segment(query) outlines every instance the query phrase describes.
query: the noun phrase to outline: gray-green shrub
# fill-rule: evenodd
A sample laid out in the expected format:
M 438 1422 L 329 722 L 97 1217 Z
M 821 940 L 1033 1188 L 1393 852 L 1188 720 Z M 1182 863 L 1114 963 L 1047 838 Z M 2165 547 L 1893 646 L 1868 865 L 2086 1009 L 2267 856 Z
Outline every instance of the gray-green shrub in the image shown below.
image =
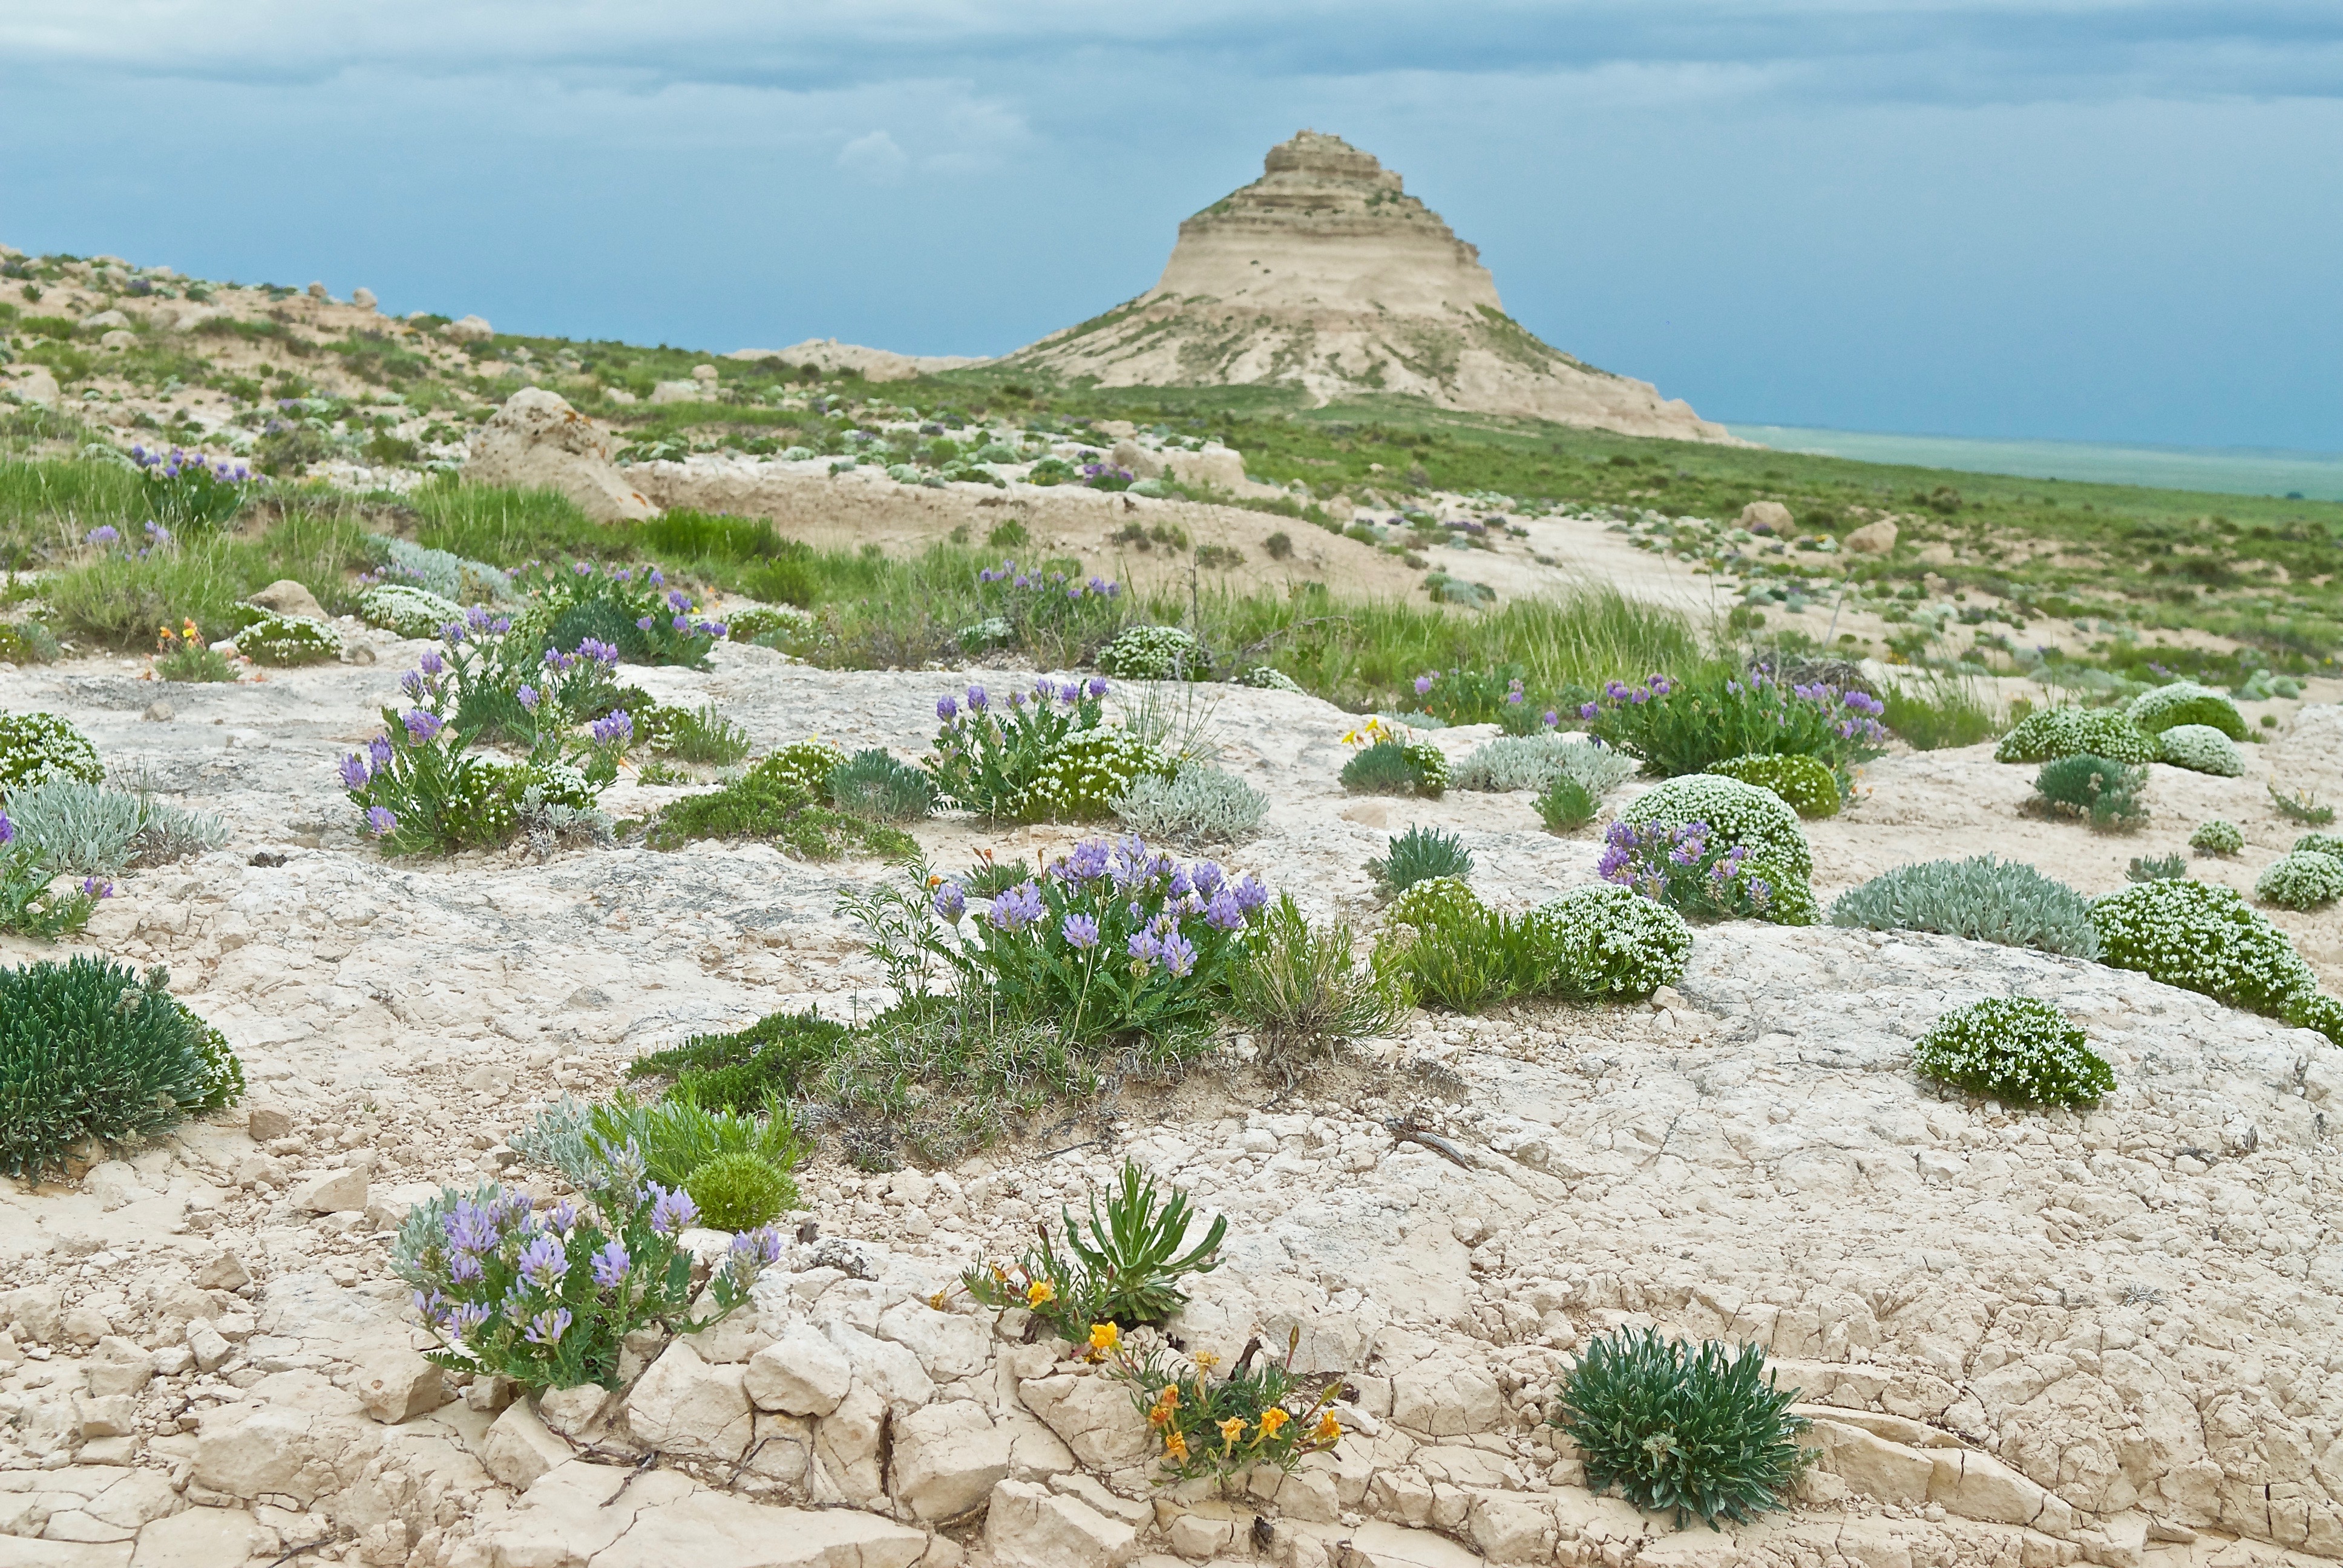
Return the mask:
M 229 835 L 222 821 L 207 814 L 183 810 L 148 797 L 66 777 L 55 777 L 10 794 L 6 811 L 21 840 L 35 849 L 49 867 L 58 873 L 110 879 L 132 866 L 162 864 L 224 844 Z
M 1254 833 L 1269 809 L 1269 799 L 1242 779 L 1207 762 L 1185 761 L 1170 779 L 1150 773 L 1135 779 L 1128 790 L 1110 802 L 1112 811 L 1124 824 L 1146 839 L 1164 839 L 1195 842 L 1232 842 Z
M 2100 942 L 2089 918 L 2090 900 L 2024 863 L 2000 860 L 1989 854 L 1967 859 L 1930 861 L 1898 867 L 1841 895 L 1830 908 L 1830 924 L 1880 930 L 1916 930 L 2085 958 L 2097 957 Z
M 1450 783 L 1458 789 L 1486 792 L 1546 789 L 1556 777 L 1574 778 L 1591 795 L 1600 798 L 1636 771 L 1636 759 L 1598 743 L 1574 737 L 1541 734 L 1497 739 L 1476 749 L 1454 765 Z

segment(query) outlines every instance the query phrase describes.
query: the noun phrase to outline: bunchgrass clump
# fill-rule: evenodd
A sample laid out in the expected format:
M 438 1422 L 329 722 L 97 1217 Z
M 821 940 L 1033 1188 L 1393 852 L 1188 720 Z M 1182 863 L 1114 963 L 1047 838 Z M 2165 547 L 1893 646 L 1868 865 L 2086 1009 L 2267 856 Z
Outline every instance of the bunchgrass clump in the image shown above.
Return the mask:
M 2188 841 L 2191 848 L 2206 854 L 2224 857 L 2232 856 L 2241 851 L 2245 843 L 2241 830 L 2227 819 L 2214 819 L 2200 824 L 2192 834 Z
M 2026 1107 L 2074 1107 L 2093 1105 L 2116 1087 L 2110 1065 L 2090 1048 L 2084 1031 L 2055 1006 L 2029 998 L 1989 998 L 1944 1014 L 1916 1041 L 1913 1062 L 1921 1075 L 2005 1103 Z
M 628 1064 L 628 1079 L 664 1078 L 671 1080 L 680 1097 L 709 1109 L 750 1113 L 776 1099 L 789 1100 L 839 1052 L 850 1031 L 846 1025 L 812 1013 L 776 1012 L 742 1030 L 689 1037 L 682 1045 L 648 1053 Z
M 2128 831 L 2147 820 L 2147 810 L 2137 797 L 2146 782 L 2146 769 L 2084 752 L 2056 759 L 2041 766 L 2035 782 L 2036 798 L 2029 804 L 2045 814 L 2085 819 L 2097 831 Z
M 1289 894 L 1273 902 L 1229 978 L 1231 1012 L 1260 1035 L 1269 1065 L 1299 1052 L 1327 1048 L 1337 1040 L 1385 1033 L 1408 1004 L 1404 989 L 1375 966 L 1356 960 L 1353 929 L 1343 922 L 1312 928 Z
M 1601 809 L 1598 799 L 1584 783 L 1567 773 L 1558 773 L 1534 803 L 1540 818 L 1547 831 L 1559 834 L 1573 832 L 1594 819 Z
M 2306 910 L 2323 907 L 2343 897 L 2343 859 L 2321 851 L 2297 849 L 2277 859 L 2261 873 L 2255 884 L 2255 897 L 2261 902 L 2293 910 Z
M 1117 818 L 1143 839 L 1200 843 L 1232 843 L 1255 833 L 1269 807 L 1268 798 L 1244 781 L 1207 762 L 1187 761 L 1169 779 L 1151 773 L 1138 778 L 1125 793 L 1110 802 Z
M 840 811 L 881 821 L 904 822 L 921 819 L 933 813 L 938 791 L 930 775 L 900 760 L 883 748 L 870 748 L 859 752 L 831 770 L 825 785 L 830 802 Z
M 748 756 L 752 739 L 741 726 L 720 716 L 711 703 L 696 709 L 660 705 L 643 709 L 637 717 L 638 739 L 654 751 L 680 762 L 716 767 L 729 766 Z
M 784 751 L 752 767 L 739 779 L 715 790 L 689 795 L 664 807 L 649 827 L 646 839 L 654 849 L 674 849 L 693 839 L 756 839 L 773 842 L 791 853 L 809 859 L 827 859 L 855 852 L 890 859 L 917 852 L 916 843 L 897 828 L 816 804 L 818 790 L 827 791 L 827 771 L 809 788 L 799 759 Z
M 1403 981 L 1418 1000 L 1459 1012 L 1474 1012 L 1518 997 L 1548 997 L 1579 1000 L 1625 1000 L 1643 996 L 1682 977 L 1693 944 L 1689 928 L 1674 910 L 1618 887 L 1580 889 L 1520 916 L 1490 910 L 1455 879 L 1434 879 L 1417 883 L 1392 904 L 1376 950 L 1376 967 Z
M 1589 1486 L 1597 1493 L 1614 1486 L 1629 1503 L 1644 1510 L 1673 1513 L 1679 1527 L 1690 1514 L 1716 1528 L 1719 1518 L 1745 1523 L 1762 1511 L 1780 1507 L 1815 1455 L 1795 1441 L 1809 1423 L 1789 1411 L 1799 1391 L 1779 1389 L 1755 1344 L 1732 1352 L 1715 1340 L 1696 1344 L 1666 1339 L 1654 1328 L 1630 1327 L 1594 1338 L 1564 1378 L 1554 1422 L 1583 1452 Z
M 1896 868 L 1846 892 L 1833 903 L 1829 917 L 1831 924 L 1875 930 L 1914 930 L 2087 958 L 2097 957 L 2100 943 L 2089 918 L 2090 900 L 2024 863 L 2000 860 L 1989 854 L 1963 859 L 1929 861 Z
M 142 977 L 125 966 L 88 957 L 0 970 L 0 1171 L 35 1181 L 64 1170 L 76 1151 L 90 1141 L 107 1146 L 161 1132 L 184 1118 L 231 1103 L 243 1092 L 242 1068 L 218 1034 L 167 994 L 167 974 L 158 967 Z
M 1474 859 L 1456 834 L 1434 828 L 1413 826 L 1389 839 L 1385 857 L 1367 862 L 1367 869 L 1386 893 L 1394 895 L 1421 881 L 1443 877 L 1463 879 L 1471 877 Z
M 2135 883 L 2156 880 L 2186 878 L 2188 874 L 2188 859 L 2178 851 L 2158 857 L 2132 857 L 2126 867 L 2126 879 Z

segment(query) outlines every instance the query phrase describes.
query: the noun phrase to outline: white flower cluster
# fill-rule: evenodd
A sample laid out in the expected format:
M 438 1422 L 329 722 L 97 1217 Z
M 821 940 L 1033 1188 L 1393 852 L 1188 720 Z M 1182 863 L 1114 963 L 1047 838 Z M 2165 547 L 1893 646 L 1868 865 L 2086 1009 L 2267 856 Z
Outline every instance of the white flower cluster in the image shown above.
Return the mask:
M 2156 742 L 2121 712 L 2062 705 L 2030 714 L 2001 739 L 1995 751 L 1996 760 L 2006 763 L 2043 762 L 2068 756 L 2088 754 L 2124 763 L 2145 763 L 2157 759 Z
M 1212 662 L 1210 653 L 1185 628 L 1161 626 L 1139 626 L 1126 628 L 1100 650 L 1096 663 L 1101 674 L 1131 679 L 1201 679 L 1210 673 Z
M 2095 901 L 2089 918 L 2101 940 L 2103 962 L 2142 972 L 2156 980 L 2271 1016 L 2283 1016 L 2296 994 L 2318 990 L 2315 976 L 2281 931 L 2250 907 L 2236 890 L 2187 879 L 2162 879 L 2138 884 Z
M 2245 770 L 2245 763 L 2236 746 L 2222 730 L 2209 724 L 2187 723 L 2166 729 L 2157 737 L 2161 761 L 2170 765 L 2217 777 L 2239 777 Z
M 2343 859 L 2315 849 L 2296 849 L 2275 861 L 2262 872 L 2255 883 L 2255 896 L 2259 901 L 2289 910 L 2305 910 L 2321 907 L 2343 897 Z
M 450 598 L 412 584 L 380 583 L 367 588 L 359 598 L 359 616 L 367 624 L 407 638 L 437 638 L 444 626 L 464 619 L 464 609 Z
M 1668 779 L 1623 809 L 1619 819 L 1635 828 L 1656 826 L 1672 829 L 1694 822 L 1706 822 L 1717 842 L 1743 845 L 1755 858 L 1803 880 L 1812 875 L 1812 852 L 1794 810 L 1770 789 L 1718 775 L 1693 774 Z
M 1621 886 L 1599 885 L 1577 888 L 1533 910 L 1529 919 L 1540 928 L 1552 951 L 1575 979 L 1580 994 L 1607 998 L 1641 998 L 1682 978 L 1692 950 L 1694 936 L 1678 912 Z

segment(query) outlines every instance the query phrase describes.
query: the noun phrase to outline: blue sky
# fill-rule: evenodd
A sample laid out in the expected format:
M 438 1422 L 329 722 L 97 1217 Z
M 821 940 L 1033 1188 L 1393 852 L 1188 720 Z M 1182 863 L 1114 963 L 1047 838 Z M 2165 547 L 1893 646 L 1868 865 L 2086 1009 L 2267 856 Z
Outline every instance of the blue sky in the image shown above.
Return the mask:
M 1483 253 L 1511 312 L 1550 341 L 1725 418 L 1942 435 L 2343 448 L 2343 5 L 2321 4 L 1760 0 L 1414 5 L 1160 0 L 1150 7 L 900 0 L 667 5 L 501 0 L 75 0 L 70 6 L 0 5 L 0 92 L 11 130 L 0 176 L 0 240 L 29 248 L 111 253 L 214 276 L 374 287 L 388 309 L 482 313 L 503 328 L 732 348 L 830 336 L 914 352 L 998 353 L 1134 295 L 1154 282 L 1180 218 L 1254 176 L 1266 146 L 1309 125 L 1375 152 Z

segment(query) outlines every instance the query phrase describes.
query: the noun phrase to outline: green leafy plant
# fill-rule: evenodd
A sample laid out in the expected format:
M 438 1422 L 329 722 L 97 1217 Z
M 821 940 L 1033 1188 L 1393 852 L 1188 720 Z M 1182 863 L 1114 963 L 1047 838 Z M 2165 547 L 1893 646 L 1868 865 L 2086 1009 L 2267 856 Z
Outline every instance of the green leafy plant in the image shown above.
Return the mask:
M 1680 681 L 1657 674 L 1636 685 L 1610 681 L 1600 699 L 1584 704 L 1578 711 L 1593 734 L 1605 743 L 1643 760 L 1647 770 L 1668 778 L 1708 772 L 1715 762 L 1758 754 L 1814 756 L 1845 783 L 1855 766 L 1881 753 L 1888 735 L 1879 719 L 1885 706 L 1865 691 L 1822 683 L 1793 683 L 1761 668 L 1745 672 L 1713 672 Z
M 1441 749 L 1430 743 L 1394 739 L 1378 739 L 1353 754 L 1341 771 L 1340 780 L 1343 787 L 1353 793 L 1413 796 L 1437 799 L 1445 789 L 1449 772 Z
M 2277 859 L 2261 873 L 2255 884 L 2255 897 L 2262 902 L 2294 910 L 2305 910 L 2322 907 L 2343 897 L 2343 859 L 2321 851 L 2297 849 Z
M 1187 629 L 1168 626 L 1131 626 L 1120 632 L 1097 653 L 1096 665 L 1102 674 L 1121 678 L 1151 680 L 1175 679 L 1199 680 L 1209 678 L 1213 666 L 1212 655 Z
M 660 1076 L 672 1080 L 679 1097 L 713 1111 L 751 1112 L 773 1100 L 793 1098 L 821 1068 L 836 1057 L 850 1031 L 846 1025 L 811 1013 L 775 1012 L 741 1030 L 692 1036 L 681 1045 L 649 1053 L 630 1062 L 626 1072 L 630 1081 Z
M 2147 811 L 2137 796 L 2146 781 L 2146 770 L 2085 752 L 2056 759 L 2041 766 L 2035 782 L 2036 798 L 2029 803 L 2046 814 L 2084 819 L 2097 830 L 2127 832 L 2147 820 Z
M 1679 1528 L 1689 1514 L 1715 1528 L 1720 1518 L 1745 1523 L 1760 1512 L 1780 1506 L 1815 1455 L 1795 1442 L 1809 1422 L 1789 1412 L 1799 1392 L 1779 1390 L 1755 1344 L 1731 1352 L 1715 1340 L 1693 1344 L 1666 1339 L 1656 1329 L 1630 1327 L 1594 1338 L 1564 1380 L 1554 1422 L 1581 1448 L 1591 1489 L 1614 1488 L 1642 1510 L 1673 1513 Z
M 1206 1351 L 1183 1359 L 1159 1349 L 1135 1357 L 1113 1324 L 1100 1324 L 1091 1331 L 1091 1356 L 1104 1362 L 1104 1373 L 1131 1387 L 1133 1402 L 1159 1444 L 1164 1481 L 1230 1476 L 1264 1463 L 1291 1473 L 1306 1455 L 1334 1449 L 1344 1433 L 1331 1407 L 1343 1386 L 1339 1379 L 1328 1382 L 1314 1400 L 1304 1397 L 1290 1369 L 1299 1341 L 1299 1328 L 1290 1331 L 1288 1350 L 1282 1362 L 1258 1356 L 1260 1342 L 1252 1342 L 1225 1375 L 1213 1376 L 1221 1358 Z
M 717 789 L 686 796 L 662 808 L 647 830 L 646 842 L 654 849 L 672 849 L 696 839 L 759 839 L 776 843 L 805 859 L 826 859 L 854 852 L 890 859 L 916 852 L 917 844 L 897 828 L 816 804 L 818 791 L 826 792 L 828 775 L 843 759 L 834 753 L 811 764 L 793 747 L 753 765 L 740 778 Z M 813 767 L 826 761 L 828 766 L 816 775 Z
M 2031 866 L 1987 856 L 1932 861 L 1898 867 L 1845 893 L 1830 908 L 1831 924 L 1880 930 L 1914 930 L 2087 958 L 2098 957 L 2100 941 L 2090 920 L 2090 900 L 2068 886 L 2048 878 Z
M 2192 681 L 2182 680 L 2157 687 L 2135 698 L 2126 709 L 2127 718 L 2144 733 L 2157 736 L 2177 727 L 2210 726 L 2229 740 L 2243 739 L 2248 728 L 2230 697 Z
M 2175 852 L 2160 857 L 2133 857 L 2127 865 L 2126 880 L 2137 883 L 2162 879 L 2186 878 L 2188 874 L 2188 859 L 2181 853 Z
M 921 819 L 933 813 L 936 799 L 935 782 L 926 772 L 900 761 L 882 748 L 863 749 L 831 770 L 825 783 L 830 800 L 841 811 L 885 821 L 900 822 Z
M 187 618 L 177 633 L 166 626 L 159 629 L 157 654 L 152 667 L 157 678 L 179 683 L 216 683 L 235 680 L 235 668 L 225 655 L 213 649 L 206 640 L 196 620 Z
M 2138 884 L 2094 901 L 2088 914 L 2102 944 L 2102 961 L 2268 1016 L 2278 1017 L 2304 1027 L 2325 1027 L 2301 1020 L 2332 1003 L 2322 1002 L 2315 975 L 2278 927 L 2249 907 L 2236 890 L 2187 879 Z
M 1576 890 L 1521 916 L 1489 910 L 1453 878 L 1418 882 L 1393 904 L 1376 950 L 1376 968 L 1400 978 L 1417 1000 L 1467 1013 L 1522 996 L 1542 996 L 1577 1000 L 1614 1000 L 1644 995 L 1681 977 L 1690 954 L 1693 938 L 1682 917 L 1670 909 L 1617 887 Z
M 1773 755 L 1735 758 L 1716 764 L 1709 770 L 1715 776 L 1731 778 L 1773 790 L 1803 819 L 1814 819 L 1835 816 L 1842 803 L 1839 781 L 1830 769 L 1815 758 L 1800 755 Z
M 1600 804 L 1594 793 L 1578 779 L 1567 773 L 1558 773 L 1535 801 L 1535 808 L 1547 831 L 1559 834 L 1572 832 L 1592 821 L 1600 810 Z
M 1457 835 L 1439 829 L 1416 826 L 1389 839 L 1385 858 L 1368 861 L 1367 869 L 1387 893 L 1396 894 L 1417 883 L 1432 878 L 1468 879 L 1473 868 L 1473 858 Z
M 2121 712 L 2063 705 L 2036 711 L 2021 719 L 1996 745 L 1995 759 L 2006 763 L 2043 762 L 2086 754 L 2118 763 L 2142 764 L 2157 759 L 2157 743 Z
M 2227 819 L 2214 819 L 2200 824 L 2193 832 L 2188 841 L 2191 848 L 2207 854 L 2227 857 L 2241 852 L 2245 842 L 2241 830 Z
M 1214 1271 L 1227 1230 L 1226 1216 L 1214 1216 L 1200 1241 L 1186 1243 L 1191 1225 L 1199 1220 L 1185 1192 L 1174 1186 L 1167 1198 L 1136 1161 L 1125 1161 L 1101 1215 L 1096 1195 L 1090 1200 L 1087 1222 L 1079 1227 L 1069 1211 L 1061 1211 L 1062 1237 L 1053 1239 L 1046 1224 L 1039 1229 L 1039 1243 L 1011 1266 L 979 1265 L 965 1271 L 961 1282 L 973 1299 L 994 1309 L 1025 1308 L 1069 1342 L 1086 1343 L 1092 1324 L 1112 1324 L 1123 1329 L 1163 1322 L 1189 1299 L 1176 1283 L 1183 1275 Z
M 544 627 L 543 647 L 567 650 L 589 638 L 614 646 L 628 662 L 706 668 L 713 644 L 728 633 L 724 624 L 706 618 L 681 589 L 669 587 L 658 568 L 604 568 L 593 562 L 576 561 L 566 570 L 548 562 L 515 577 L 515 585 L 527 592 L 538 607 L 531 622 Z
M 794 1183 L 783 1172 L 757 1154 L 743 1151 L 719 1155 L 702 1163 L 689 1175 L 684 1186 L 698 1205 L 703 1223 L 714 1229 L 730 1231 L 747 1231 L 769 1223 L 795 1204 L 798 1193 Z
M 116 877 L 132 865 L 157 865 L 224 844 L 229 834 L 222 821 L 207 814 L 186 811 L 146 796 L 58 776 L 10 794 L 7 814 L 20 846 L 38 856 L 44 865 L 57 873 L 102 878 Z
M 2208 725 L 2182 724 L 2167 729 L 2158 735 L 2159 759 L 2167 764 L 2217 777 L 2239 777 L 2245 772 L 2245 764 L 2234 743 L 2219 729 Z
M 1233 842 L 1253 834 L 1269 809 L 1267 798 L 1244 781 L 1208 763 L 1193 760 L 1182 763 L 1170 779 L 1151 772 L 1138 777 L 1125 792 L 1111 800 L 1111 808 L 1123 824 L 1145 839 L 1202 843 Z
M 260 611 L 255 618 L 236 633 L 234 641 L 239 654 L 257 664 L 284 667 L 307 665 L 338 658 L 341 639 L 332 628 L 317 621 Z
M 1406 990 L 1394 976 L 1356 960 L 1353 930 L 1345 923 L 1312 928 L 1290 895 L 1281 895 L 1266 912 L 1229 975 L 1230 1011 L 1262 1037 L 1271 1064 L 1295 1050 L 1322 1049 L 1334 1041 L 1385 1033 L 1408 1004 Z
M 0 713 L 0 799 L 19 789 L 53 777 L 66 777 L 92 784 L 103 783 L 105 772 L 94 745 L 63 717 L 46 712 Z
M 712 703 L 696 709 L 663 705 L 649 706 L 636 715 L 638 740 L 654 751 L 683 762 L 704 766 L 728 766 L 748 756 L 752 739 L 745 729 L 719 715 Z
M 2335 809 L 2321 802 L 2307 789 L 2284 790 L 2273 780 L 2266 787 L 2273 808 L 2283 818 L 2302 826 L 2322 827 L 2333 824 L 2336 817 Z
M 2116 1087 L 2113 1070 L 2089 1045 L 2083 1030 L 2056 1007 L 2031 998 L 1989 998 L 1944 1014 L 1916 1042 L 1914 1066 L 1923 1076 L 2014 1105 L 2076 1107 L 2095 1104 Z
M 154 968 L 142 978 L 126 966 L 82 956 L 0 970 L 0 1171 L 34 1181 L 64 1170 L 78 1147 L 91 1140 L 108 1145 L 158 1133 L 183 1119 L 234 1102 L 244 1088 L 241 1066 L 216 1033 L 167 993 L 167 971 Z

